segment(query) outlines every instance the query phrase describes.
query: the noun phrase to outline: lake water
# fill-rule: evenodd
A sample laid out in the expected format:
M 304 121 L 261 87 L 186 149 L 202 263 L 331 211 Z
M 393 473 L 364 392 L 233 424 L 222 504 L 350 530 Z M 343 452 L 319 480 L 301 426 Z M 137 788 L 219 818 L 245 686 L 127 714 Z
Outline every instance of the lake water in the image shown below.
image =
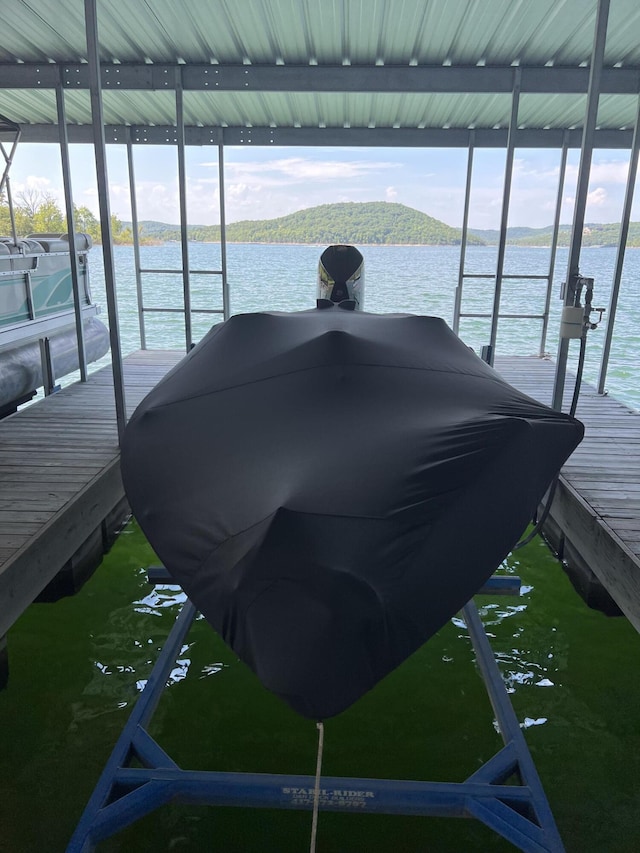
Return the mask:
M 459 247 L 369 246 L 361 248 L 365 261 L 365 309 L 376 313 L 405 312 L 440 316 L 451 324 L 459 261 Z M 232 244 L 228 245 L 228 273 L 232 313 L 266 310 L 290 311 L 303 310 L 315 306 L 317 267 L 323 246 Z M 625 261 L 607 381 L 608 393 L 640 410 L 640 250 L 628 250 Z M 132 246 L 114 247 L 123 353 L 140 348 Z M 504 354 L 535 355 L 540 351 L 542 323 L 538 320 L 501 319 L 498 329 L 497 352 Z M 503 283 L 501 312 L 509 314 L 542 314 L 547 282 L 507 278 Z M 608 308 L 616 254 L 614 248 L 587 248 L 583 249 L 581 274 L 595 278 L 594 305 Z M 185 347 L 184 320 L 180 314 L 146 314 L 147 344 L 150 348 L 181 348 Z M 182 275 L 146 274 L 142 279 L 146 307 L 182 308 Z M 504 272 L 508 275 L 547 275 L 550 256 L 548 249 L 507 246 Z M 558 249 L 545 351 L 556 356 L 561 307 L 560 286 L 566 275 L 567 249 Z M 468 313 L 491 313 L 494 282 L 473 279 L 465 281 L 462 311 Z M 180 244 L 173 243 L 141 248 L 143 269 L 181 269 Z M 192 283 L 192 308 L 222 308 L 220 276 L 194 276 Z M 601 326 L 589 334 L 584 379 L 597 384 L 607 319 L 607 313 Z M 193 270 L 220 269 L 220 256 L 218 244 L 190 243 L 190 265 Z M 466 273 L 491 274 L 496 264 L 497 247 L 468 247 Z M 477 351 L 489 341 L 490 320 L 462 318 L 460 336 Z M 90 253 L 94 298 L 106 308 L 100 246 Z M 218 318 L 194 314 L 194 338 L 197 342 Z M 575 341 L 570 346 L 570 369 L 575 363 L 578 345 Z
M 181 605 L 181 592 L 170 585 L 150 589 L 144 571 L 156 558 L 135 523 L 130 523 L 80 594 L 52 605 L 33 604 L 9 632 L 10 688 L 0 693 L 0 853 L 57 853 L 63 851 Z M 536 540 L 505 561 L 504 570 L 522 576 L 520 597 L 480 598 L 481 614 L 568 853 L 633 853 L 640 848 L 640 637 L 624 619 L 609 619 L 585 606 L 544 544 Z M 464 625 L 456 616 L 420 650 L 345 713 L 326 723 L 324 774 L 462 781 L 501 746 Z M 197 622 L 184 644 L 150 731 L 180 765 L 188 768 L 312 774 L 315 768 L 316 729 L 263 689 L 202 619 Z M 309 848 L 310 814 L 170 805 L 98 848 L 107 853 L 143 853 L 219 851 L 226 853 L 297 853 Z M 474 821 L 320 813 L 317 853 L 506 853 L 513 848 Z M 367 309 L 375 311 L 413 311 L 451 318 L 457 265 L 456 249 L 365 247 Z M 319 246 L 229 246 L 229 272 L 233 311 L 304 309 L 313 305 Z M 626 267 L 610 390 L 638 406 L 638 253 L 630 252 Z M 116 247 L 124 352 L 139 347 L 130 247 Z M 502 352 L 536 353 L 540 324 L 504 322 L 497 343 Z M 144 287 L 148 305 L 180 306 L 181 277 L 149 276 Z M 596 304 L 606 300 L 606 281 L 616 253 L 597 249 L 586 251 L 583 273 L 596 277 Z M 149 326 L 149 345 L 182 348 L 183 331 L 175 315 L 162 315 Z M 544 271 L 545 250 L 509 251 L 507 271 Z M 179 246 L 143 248 L 143 265 L 165 267 L 179 264 Z M 215 268 L 215 246 L 192 245 L 192 267 Z M 220 307 L 219 282 L 202 283 L 197 305 Z M 490 272 L 494 249 L 472 250 L 468 267 Z M 591 333 L 587 373 L 596 377 L 600 330 Z M 463 335 L 474 347 L 486 342 L 487 327 L 469 325 Z M 92 252 L 95 295 L 100 302 L 99 249 Z M 524 313 L 521 297 L 510 291 L 504 295 Z M 560 302 L 555 299 L 552 329 L 556 328 Z

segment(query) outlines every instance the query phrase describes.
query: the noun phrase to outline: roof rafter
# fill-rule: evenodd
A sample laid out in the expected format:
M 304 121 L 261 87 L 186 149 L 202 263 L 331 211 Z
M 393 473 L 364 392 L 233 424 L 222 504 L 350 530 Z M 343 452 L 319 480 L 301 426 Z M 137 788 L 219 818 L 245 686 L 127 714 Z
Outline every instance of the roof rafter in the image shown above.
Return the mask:
M 180 67 L 184 91 L 247 91 L 282 92 L 301 91 L 332 92 L 507 93 L 513 90 L 515 66 L 435 66 L 359 65 L 341 66 L 202 64 L 102 63 L 102 87 L 107 90 L 173 90 L 176 84 L 175 70 Z M 3 88 L 47 89 L 57 86 L 61 67 L 63 86 L 72 89 L 85 89 L 89 87 L 88 67 L 87 63 L 0 63 L 0 76 Z M 548 66 L 522 66 L 521 71 L 521 89 L 523 93 L 583 94 L 587 91 L 589 71 L 588 67 Z M 602 94 L 638 94 L 640 90 L 640 67 L 614 67 L 603 69 L 601 90 Z

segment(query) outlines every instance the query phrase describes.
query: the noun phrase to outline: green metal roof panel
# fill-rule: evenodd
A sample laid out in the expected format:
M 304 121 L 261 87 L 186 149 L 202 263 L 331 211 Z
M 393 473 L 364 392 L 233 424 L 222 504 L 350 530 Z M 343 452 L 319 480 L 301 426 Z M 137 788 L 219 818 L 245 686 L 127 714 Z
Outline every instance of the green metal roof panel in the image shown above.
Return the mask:
M 169 63 L 164 82 L 154 78 L 153 88 L 103 88 L 105 123 L 116 125 L 175 125 L 174 63 L 202 64 L 211 71 L 211 91 L 185 88 L 184 103 L 186 125 L 251 127 L 504 128 L 509 124 L 511 65 L 543 69 L 550 65 L 585 69 L 591 58 L 597 0 L 321 0 L 136 0 L 125 5 L 121 0 L 97 0 L 100 47 L 103 62 L 138 63 L 142 73 L 160 63 Z M 13 0 L 0 35 L 0 61 L 8 71 L 28 67 L 17 63 L 42 63 L 42 69 L 51 71 L 50 62 L 77 64 L 87 59 L 83 0 Z M 609 129 L 633 126 L 637 91 L 640 87 L 640 4 L 635 0 L 612 0 L 604 65 L 632 67 L 630 94 L 601 94 L 598 124 Z M 585 94 L 549 91 L 541 93 L 522 91 L 518 125 L 529 128 L 579 128 L 584 120 Z M 260 92 L 266 73 L 281 64 L 307 69 L 311 63 L 330 69 L 350 64 L 362 70 L 365 86 L 339 79 L 335 91 L 289 91 L 283 86 Z M 55 92 L 34 81 L 31 88 L 0 90 L 0 110 L 22 124 L 56 124 Z M 401 78 L 392 91 L 384 91 L 388 76 L 376 75 L 381 65 L 407 70 L 414 65 L 437 69 L 450 64 L 454 91 L 421 92 Z M 89 124 L 91 117 L 88 89 L 65 88 L 69 124 Z M 494 91 L 467 91 L 464 85 L 479 64 L 508 71 Z M 242 71 L 243 63 L 251 70 L 246 83 L 234 88 L 216 82 Z M 118 64 L 111 69 L 111 78 L 130 66 Z M 68 75 L 79 75 L 80 65 Z
M 216 0 L 138 0 L 125 5 L 119 0 L 98 0 L 98 19 L 103 60 L 171 62 L 181 59 L 188 62 L 316 63 L 325 64 L 357 63 L 496 64 L 577 64 L 590 61 L 596 6 L 595 0 L 384 0 Z M 83 0 L 12 0 L 10 14 L 3 15 L 0 61 L 76 61 L 86 56 Z M 606 63 L 640 63 L 640 8 L 636 0 L 612 0 Z

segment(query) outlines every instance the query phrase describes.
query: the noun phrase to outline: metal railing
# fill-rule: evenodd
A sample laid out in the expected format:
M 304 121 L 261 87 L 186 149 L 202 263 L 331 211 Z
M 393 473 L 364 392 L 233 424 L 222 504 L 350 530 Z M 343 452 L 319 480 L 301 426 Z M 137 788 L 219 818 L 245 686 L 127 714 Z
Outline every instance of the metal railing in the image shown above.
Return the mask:
M 493 320 L 496 316 L 496 326 L 499 319 L 522 319 L 539 320 L 542 324 L 539 352 L 541 358 L 545 353 L 546 341 L 548 331 L 550 302 L 553 279 L 553 271 L 547 274 L 503 274 L 500 280 L 538 280 L 547 282 L 545 297 L 545 306 L 542 313 L 504 313 L 500 312 L 496 315 L 492 312 L 468 312 L 462 311 L 462 294 L 464 281 L 468 279 L 481 280 L 496 280 L 495 274 L 481 274 L 461 272 L 456 290 L 454 314 L 454 330 L 458 332 L 461 318 L 489 319 Z

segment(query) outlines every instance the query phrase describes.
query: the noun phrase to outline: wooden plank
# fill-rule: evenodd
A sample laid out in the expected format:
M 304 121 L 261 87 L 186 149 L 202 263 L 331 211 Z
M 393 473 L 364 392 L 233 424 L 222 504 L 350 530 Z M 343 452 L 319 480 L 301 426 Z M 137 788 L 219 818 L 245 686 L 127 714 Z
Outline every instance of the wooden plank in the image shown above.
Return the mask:
M 28 407 L 0 422 L 0 601 L 0 637 L 125 496 L 120 475 L 112 373 L 109 367 L 91 374 L 87 383 L 78 383 Z M 184 354 L 164 351 L 160 354 L 141 352 L 124 362 L 125 389 L 130 411 Z

